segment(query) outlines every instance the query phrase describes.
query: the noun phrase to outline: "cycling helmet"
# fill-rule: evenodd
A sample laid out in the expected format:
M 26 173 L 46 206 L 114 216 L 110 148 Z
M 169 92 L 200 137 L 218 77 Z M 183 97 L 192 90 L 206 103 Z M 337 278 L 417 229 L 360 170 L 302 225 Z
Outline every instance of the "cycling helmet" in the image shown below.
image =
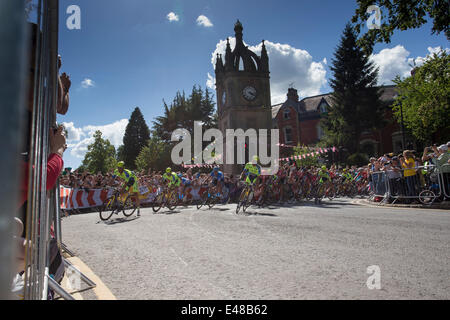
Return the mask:
M 253 161 L 258 162 L 260 160 L 258 156 L 256 155 L 253 156 Z
M 117 168 L 124 168 L 124 163 L 125 162 L 121 161 L 117 163 Z
M 321 170 L 326 170 L 327 169 L 325 165 L 324 164 L 321 168 L 323 169 Z
M 182 178 L 183 176 L 182 172 L 181 174 L 180 172 L 178 175 L 179 178 Z
M 213 171 L 216 172 L 220 171 L 219 170 L 219 168 L 218 167 L 214 167 Z
M 166 173 L 171 173 L 171 168 L 170 167 L 166 169 Z

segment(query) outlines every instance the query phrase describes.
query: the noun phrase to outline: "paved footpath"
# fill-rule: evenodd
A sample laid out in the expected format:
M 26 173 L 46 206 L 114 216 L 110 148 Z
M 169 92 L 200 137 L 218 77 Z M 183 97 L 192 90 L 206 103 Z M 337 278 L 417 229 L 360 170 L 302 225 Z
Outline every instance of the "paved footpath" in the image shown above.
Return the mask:
M 318 206 L 311 204 L 260 209 L 251 207 L 245 215 L 235 215 L 235 205 L 218 206 L 212 210 L 191 207 L 178 209 L 172 213 L 164 209 L 157 215 L 150 209 L 141 209 L 141 217 L 124 218 L 121 214 L 108 223 L 101 222 L 97 213 L 72 216 L 63 219 L 63 241 L 96 274 L 118 299 L 450 299 L 450 210 L 442 210 L 364 206 L 352 200 L 337 199 Z M 367 273 L 367 268 L 374 265 L 380 268 L 380 289 L 369 290 L 366 283 L 371 274 Z

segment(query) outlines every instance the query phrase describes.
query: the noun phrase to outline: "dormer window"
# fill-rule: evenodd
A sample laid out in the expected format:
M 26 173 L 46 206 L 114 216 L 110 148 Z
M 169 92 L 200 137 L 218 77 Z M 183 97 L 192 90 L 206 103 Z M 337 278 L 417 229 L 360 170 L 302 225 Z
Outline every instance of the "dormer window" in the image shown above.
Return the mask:
M 286 120 L 290 119 L 290 110 L 289 108 L 285 108 L 283 111 L 283 119 Z
M 319 107 L 320 114 L 321 113 L 327 113 L 327 103 L 323 102 L 322 102 Z

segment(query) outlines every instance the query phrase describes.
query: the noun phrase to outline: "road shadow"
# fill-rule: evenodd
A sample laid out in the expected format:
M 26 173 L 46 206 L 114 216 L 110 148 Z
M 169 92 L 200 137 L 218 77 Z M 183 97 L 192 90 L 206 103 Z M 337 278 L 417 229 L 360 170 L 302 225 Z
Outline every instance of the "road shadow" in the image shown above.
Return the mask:
M 258 210 L 258 208 L 252 208 L 248 208 L 246 212 L 241 213 L 241 215 L 250 216 L 262 216 L 273 217 L 277 217 L 278 215 L 270 213 L 265 213 L 254 211 L 252 210 Z M 250 209 L 250 211 L 248 210 Z
M 124 223 L 133 221 L 139 219 L 140 217 L 135 216 L 133 217 L 123 217 L 110 220 L 104 221 L 101 220 L 96 223 L 102 223 L 102 222 L 107 225 L 112 225 L 120 223 Z
M 159 212 L 155 213 L 152 214 L 168 215 L 178 214 L 182 211 L 176 209 L 174 210 L 165 210 L 164 212 L 162 208 Z

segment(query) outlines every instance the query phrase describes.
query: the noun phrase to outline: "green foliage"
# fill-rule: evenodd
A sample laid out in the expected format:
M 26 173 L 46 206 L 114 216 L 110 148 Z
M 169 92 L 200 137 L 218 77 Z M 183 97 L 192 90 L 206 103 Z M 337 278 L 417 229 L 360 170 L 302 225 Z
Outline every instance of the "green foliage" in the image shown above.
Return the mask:
M 140 171 L 144 170 L 146 173 L 150 167 L 153 170 L 162 170 L 166 168 L 170 160 L 170 150 L 167 144 L 157 138 L 158 137 L 153 136 L 148 142 L 146 146 L 142 149 L 137 158 L 135 162 L 137 170 Z
M 172 103 L 169 107 L 164 101 L 164 115 L 157 117 L 153 123 L 153 136 L 166 144 L 165 152 L 161 155 L 166 161 L 166 166 L 170 164 L 170 153 L 173 146 L 178 142 L 172 142 L 171 139 L 172 132 L 179 128 L 188 130 L 191 135 L 192 146 L 191 150 L 193 153 L 193 145 L 194 141 L 193 137 L 194 125 L 195 120 L 203 122 L 203 131 L 216 127 L 217 123 L 217 116 L 215 112 L 215 104 L 211 93 L 207 88 L 204 92 L 200 87 L 194 86 L 188 99 L 184 93 L 177 92 L 177 93 Z M 205 148 L 208 142 L 203 142 L 203 148 Z
M 84 169 L 92 173 L 100 172 L 105 173 L 109 171 L 116 166 L 115 149 L 109 140 L 103 140 L 101 131 L 96 131 L 93 136 L 94 142 L 88 146 L 88 150 L 82 163 L 82 165 L 79 169 Z
M 369 157 L 365 154 L 361 153 L 356 153 L 351 155 L 347 158 L 347 162 L 346 163 L 351 166 L 354 165 L 358 166 L 362 166 L 367 165 L 369 161 Z
M 123 149 L 120 150 L 120 155 L 125 163 L 125 167 L 131 170 L 135 170 L 136 168 L 135 161 L 141 151 L 147 144 L 147 142 L 150 138 L 150 131 L 139 108 L 137 106 L 131 115 L 131 116 L 128 124 L 126 128 L 123 140 Z
M 202 121 L 204 130 L 214 127 L 216 125 L 215 106 L 211 93 L 207 88 L 204 92 L 200 87 L 194 86 L 190 95 L 187 99 L 184 91 L 182 94 L 178 91 L 170 107 L 164 100 L 164 115 L 157 117 L 153 123 L 153 130 L 155 135 L 165 142 L 170 143 L 172 132 L 179 128 L 187 129 L 192 135 L 195 121 Z
M 314 156 L 307 156 L 304 160 L 303 158 L 300 160 L 296 160 L 297 166 L 306 167 L 314 166 L 318 166 L 319 164 L 319 160 L 320 156 L 314 154 Z M 310 148 L 304 145 L 300 145 L 298 146 L 293 148 L 294 150 L 294 155 L 297 156 L 301 156 L 309 154 L 316 151 L 315 150 L 314 148 Z
M 349 24 L 347 24 L 339 46 L 336 50 L 334 56 L 331 69 L 333 73 L 333 77 L 330 82 L 333 91 L 332 96 L 333 103 L 323 115 L 321 125 L 324 131 L 324 136 L 323 141 L 328 145 L 336 145 L 345 147 L 352 153 L 359 151 L 359 139 L 362 132 L 379 128 L 383 126 L 382 109 L 383 103 L 379 100 L 380 94 L 377 86 L 378 70 L 374 65 L 357 45 L 356 40 L 356 34 Z
M 367 9 L 370 5 L 377 5 L 381 11 L 381 28 L 377 29 L 369 30 L 358 40 L 358 44 L 364 49 L 366 53 L 371 53 L 374 44 L 380 42 L 390 43 L 391 38 L 395 30 L 405 30 L 418 28 L 426 24 L 430 18 L 433 24 L 432 30 L 432 34 L 440 34 L 442 31 L 450 41 L 450 30 L 449 26 L 450 16 L 449 3 L 445 0 L 417 0 L 413 1 L 409 0 L 357 0 L 358 7 L 351 21 L 354 25 L 357 32 L 360 33 L 362 29 L 366 28 L 366 23 L 370 15 L 366 13 Z
M 398 96 L 393 107 L 394 114 L 399 124 L 401 120 L 401 111 L 403 111 L 403 116 L 404 124 L 419 141 L 426 142 L 431 142 L 433 135 L 438 134 L 443 141 L 448 141 L 450 137 L 450 55 L 443 50 L 437 54 L 433 54 L 422 66 L 415 68 L 414 75 L 403 80 L 397 77 L 394 81 L 398 87 Z

